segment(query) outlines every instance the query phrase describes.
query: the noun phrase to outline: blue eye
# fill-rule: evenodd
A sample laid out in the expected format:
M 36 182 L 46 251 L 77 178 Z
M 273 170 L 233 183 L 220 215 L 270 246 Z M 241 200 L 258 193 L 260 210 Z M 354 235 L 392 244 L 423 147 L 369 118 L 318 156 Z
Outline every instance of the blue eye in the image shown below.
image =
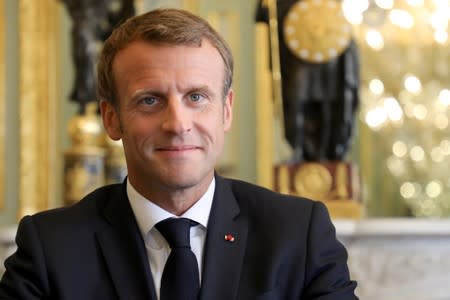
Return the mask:
M 148 105 L 152 105 L 155 104 L 156 100 L 157 101 L 155 97 L 151 96 L 148 96 L 141 99 L 141 100 L 144 104 Z
M 202 99 L 202 95 L 198 94 L 192 94 L 189 96 L 191 101 L 196 102 L 200 101 Z

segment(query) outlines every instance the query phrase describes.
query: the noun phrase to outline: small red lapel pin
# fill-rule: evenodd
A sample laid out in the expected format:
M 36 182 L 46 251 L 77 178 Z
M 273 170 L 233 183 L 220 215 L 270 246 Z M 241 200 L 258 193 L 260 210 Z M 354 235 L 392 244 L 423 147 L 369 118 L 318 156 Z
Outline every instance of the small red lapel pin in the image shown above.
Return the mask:
M 234 236 L 230 234 L 226 234 L 224 237 L 225 241 L 232 242 L 236 241 L 235 240 Z

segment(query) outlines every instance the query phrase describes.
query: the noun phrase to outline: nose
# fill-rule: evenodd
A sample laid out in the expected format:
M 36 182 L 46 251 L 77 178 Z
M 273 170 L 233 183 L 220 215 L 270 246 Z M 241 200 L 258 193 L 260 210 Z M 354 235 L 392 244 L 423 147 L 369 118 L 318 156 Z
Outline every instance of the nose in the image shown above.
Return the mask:
M 162 125 L 162 130 L 176 134 L 182 134 L 191 131 L 192 125 L 192 118 L 191 113 L 188 108 L 184 104 L 182 100 L 175 98 L 170 98 L 167 103 L 167 105 L 165 109 L 164 118 Z

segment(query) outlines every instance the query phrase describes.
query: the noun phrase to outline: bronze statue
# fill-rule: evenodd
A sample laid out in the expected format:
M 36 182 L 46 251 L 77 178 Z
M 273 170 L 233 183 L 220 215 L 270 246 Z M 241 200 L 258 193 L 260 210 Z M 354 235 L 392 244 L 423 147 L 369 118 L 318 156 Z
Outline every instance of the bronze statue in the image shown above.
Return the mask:
M 96 101 L 96 88 L 95 63 L 97 54 L 98 44 L 104 41 L 109 35 L 116 25 L 135 14 L 133 0 L 59 0 L 64 3 L 69 13 L 73 23 L 71 32 L 72 44 L 72 57 L 75 68 L 75 82 L 70 97 L 71 100 L 80 104 L 79 113 L 84 114 L 88 102 Z
M 285 135 L 293 150 L 292 162 L 310 161 L 343 160 L 349 150 L 354 126 L 354 115 L 357 109 L 359 100 L 358 92 L 359 84 L 359 65 L 356 45 L 352 39 L 342 54 L 323 63 L 311 62 L 301 59 L 293 54 L 286 44 L 283 27 L 283 22 L 291 7 L 303 1 L 296 0 L 277 0 L 277 8 L 280 65 L 282 80 L 283 108 L 284 113 Z M 267 7 L 260 0 L 257 9 L 256 22 L 269 22 Z M 325 19 L 321 19 L 319 15 L 317 19 L 324 23 L 329 21 Z

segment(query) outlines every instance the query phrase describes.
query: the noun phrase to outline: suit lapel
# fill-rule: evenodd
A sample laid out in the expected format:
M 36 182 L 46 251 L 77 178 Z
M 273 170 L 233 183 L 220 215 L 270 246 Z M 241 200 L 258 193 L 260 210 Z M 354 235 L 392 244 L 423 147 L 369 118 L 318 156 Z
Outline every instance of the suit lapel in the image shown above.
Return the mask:
M 232 191 L 229 181 L 228 181 L 216 175 L 216 189 L 209 219 L 205 248 L 204 264 L 202 278 L 202 285 L 200 299 L 235 299 L 238 290 L 242 265 L 246 246 L 248 226 L 245 218 L 239 216 L 240 209 Z M 226 240 L 224 236 L 229 234 L 235 241 Z
M 104 215 L 110 225 L 97 232 L 96 235 L 108 269 L 117 293 L 120 299 L 126 300 L 130 299 L 139 300 L 149 299 L 156 300 L 156 296 L 144 243 L 142 238 L 126 195 L 126 185 L 125 183 L 120 186 L 120 191 L 109 197 L 112 197 L 104 211 Z

